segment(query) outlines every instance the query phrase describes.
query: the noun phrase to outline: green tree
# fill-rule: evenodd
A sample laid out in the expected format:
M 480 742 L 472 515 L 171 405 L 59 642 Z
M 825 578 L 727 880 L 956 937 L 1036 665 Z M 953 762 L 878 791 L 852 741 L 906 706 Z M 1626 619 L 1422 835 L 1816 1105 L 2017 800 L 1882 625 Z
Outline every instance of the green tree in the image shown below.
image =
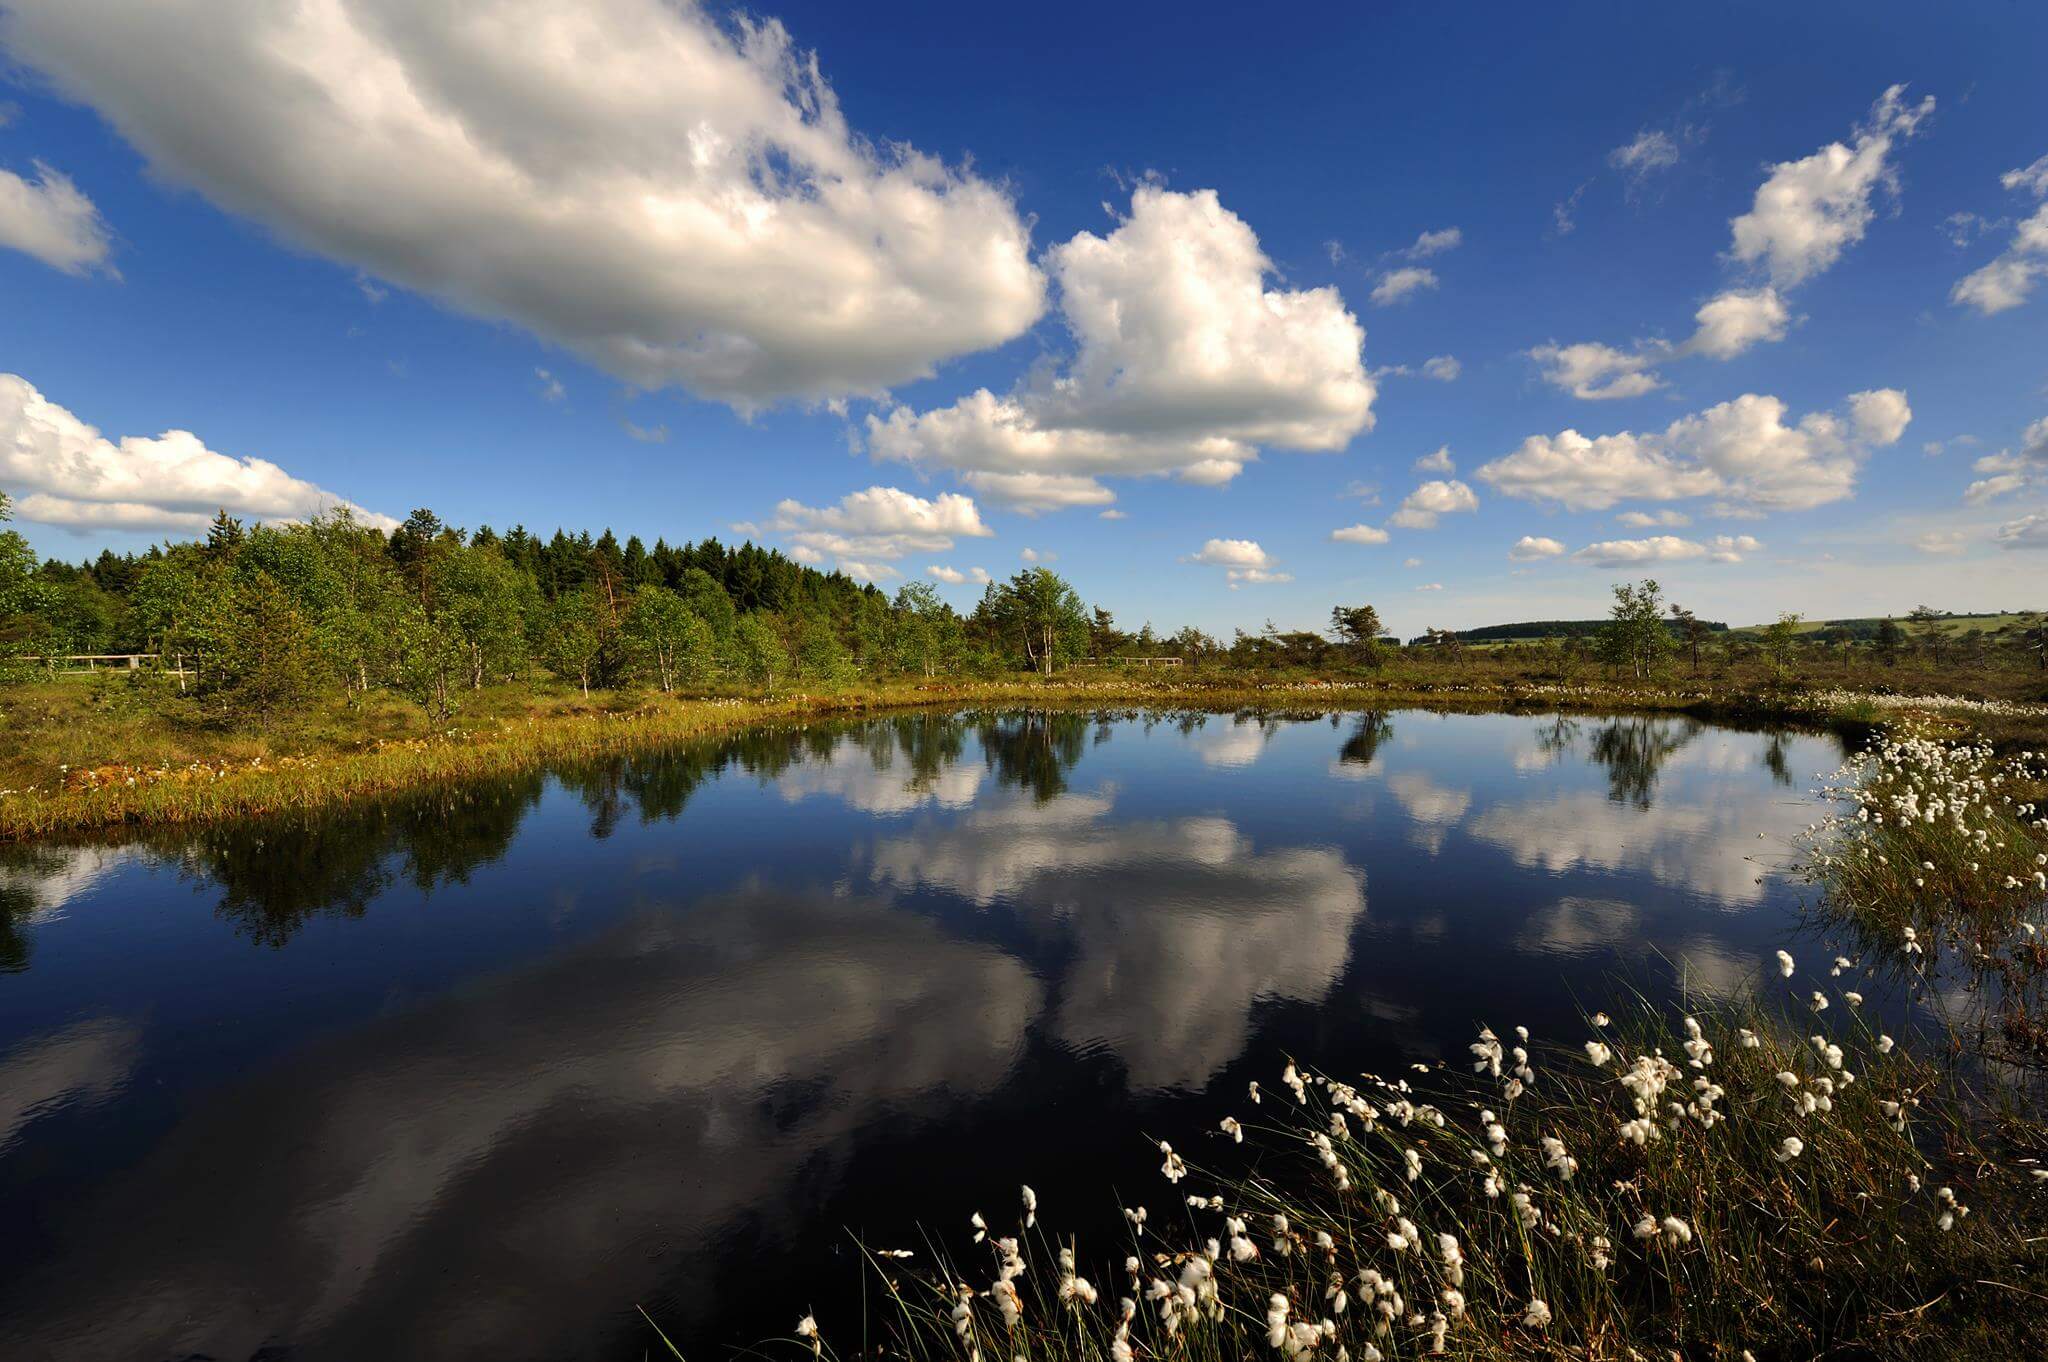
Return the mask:
M 210 713 L 222 721 L 266 723 L 284 712 L 303 708 L 316 692 L 319 662 L 312 629 L 292 597 L 267 573 L 255 572 L 239 580 L 216 606 L 225 605 L 224 617 L 206 625 L 214 644 L 198 678 L 200 693 Z
M 1370 605 L 1348 606 L 1334 606 L 1331 613 L 1331 629 L 1354 660 L 1364 665 L 1375 667 L 1382 662 L 1382 651 L 1379 639 L 1383 626 L 1376 608 Z
M 710 627 L 675 593 L 662 586 L 643 584 L 632 592 L 625 620 L 625 635 L 640 657 L 653 666 L 662 692 L 672 693 L 680 681 L 701 679 L 711 668 L 715 644 Z
M 1789 669 L 1796 655 L 1799 642 L 1799 626 L 1803 619 L 1798 613 L 1782 614 L 1763 630 L 1762 646 L 1776 678 L 1782 679 Z
M 1610 666 L 1630 672 L 1636 679 L 1645 679 L 1652 675 L 1671 643 L 1670 633 L 1665 626 L 1661 586 L 1651 578 L 1636 584 L 1619 583 L 1613 587 L 1614 603 L 1610 610 L 1610 619 L 1602 629 L 1601 644 L 1603 656 Z
M 1710 633 L 1705 623 L 1690 610 L 1673 602 L 1669 607 L 1670 616 L 1677 627 L 1678 634 L 1688 651 L 1692 675 L 1698 676 L 1701 669 L 1701 650 Z
M 601 603 L 589 591 L 566 593 L 537 614 L 537 651 L 543 666 L 560 680 L 576 682 L 587 700 L 605 645 Z
M 440 559 L 438 598 L 433 619 L 463 651 L 469 688 L 481 689 L 487 676 L 508 676 L 517 672 L 526 660 L 525 620 L 533 602 L 531 585 L 509 565 L 495 548 L 452 548 Z
M 1020 641 L 1027 666 L 1050 677 L 1057 662 L 1069 662 L 1085 654 L 1089 639 L 1090 619 L 1072 585 L 1044 567 L 1022 570 L 1006 583 L 992 585 L 984 601 L 1000 634 Z
M 808 683 L 835 684 L 850 679 L 854 672 L 853 664 L 831 623 L 819 610 L 804 611 L 797 619 L 792 630 L 793 669 L 796 676 Z
M 899 590 L 893 607 L 897 620 L 894 638 L 896 663 L 907 670 L 916 670 L 928 679 L 956 662 L 964 641 L 960 620 L 950 606 L 943 601 L 932 583 L 914 580 Z
M 1894 619 L 1888 616 L 1881 620 L 1876 633 L 1876 648 L 1882 660 L 1888 665 L 1894 665 L 1906 640 L 1906 635 Z
M 1930 605 L 1923 604 L 1915 607 L 1909 614 L 1909 619 L 1935 666 L 1940 666 L 1945 633 L 1943 612 Z
M 788 670 L 788 656 L 779 633 L 757 612 L 741 616 L 734 626 L 732 644 L 739 671 L 749 682 L 772 694 L 777 676 Z

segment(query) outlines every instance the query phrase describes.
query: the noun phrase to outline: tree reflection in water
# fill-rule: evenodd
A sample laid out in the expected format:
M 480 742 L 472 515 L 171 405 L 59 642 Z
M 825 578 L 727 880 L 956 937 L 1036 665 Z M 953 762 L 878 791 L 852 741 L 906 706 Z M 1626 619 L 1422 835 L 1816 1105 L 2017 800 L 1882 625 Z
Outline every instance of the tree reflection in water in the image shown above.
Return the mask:
M 1608 770 L 1610 800 L 1649 809 L 1662 765 L 1704 731 L 1704 725 L 1696 719 L 1637 716 L 1604 721 L 1593 734 L 1590 757 Z

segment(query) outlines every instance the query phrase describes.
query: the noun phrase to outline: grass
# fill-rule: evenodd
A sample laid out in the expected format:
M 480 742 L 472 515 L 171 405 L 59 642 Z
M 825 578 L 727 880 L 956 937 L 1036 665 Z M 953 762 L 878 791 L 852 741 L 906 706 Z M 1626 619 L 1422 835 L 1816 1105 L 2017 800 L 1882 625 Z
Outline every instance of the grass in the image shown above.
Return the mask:
M 1683 712 L 1709 718 L 1867 726 L 1921 721 L 2011 745 L 2048 739 L 2048 709 L 2008 673 L 1915 677 L 1930 693 L 1913 697 L 1772 683 L 1742 670 L 1640 683 L 1574 678 L 1513 661 L 1404 657 L 1377 671 L 1336 674 L 1245 672 L 1209 666 L 1151 673 L 1077 667 L 1054 678 L 883 680 L 771 696 L 724 691 L 685 697 L 620 691 L 589 701 L 576 692 L 505 686 L 470 693 L 453 725 L 437 728 L 417 709 L 386 695 L 352 706 L 333 698 L 263 726 L 214 726 L 161 678 L 127 674 L 55 679 L 0 689 L 0 726 L 12 740 L 0 754 L 0 841 L 123 825 L 189 823 L 322 807 L 421 786 L 510 773 L 555 761 L 659 745 L 771 721 L 922 706 L 1121 705 L 1222 709 L 1419 707 L 1446 710 Z
M 792 1350 L 915 1358 L 1469 1358 L 2010 1358 L 2048 1353 L 2048 1204 L 2037 1129 L 1978 1125 L 1951 1074 L 1876 1033 L 1836 989 L 1838 1021 L 1822 1029 L 1805 1013 L 1723 1002 L 1678 1017 L 1634 999 L 1617 1019 L 1592 1018 L 1584 1034 L 1547 1047 L 1513 1031 L 1478 1033 L 1471 1073 L 1439 1067 L 1356 1079 L 1289 1068 L 1215 1132 L 1162 1150 L 1162 1179 L 1150 1206 L 1126 1208 L 1136 1235 L 1107 1254 L 1038 1224 L 1050 1212 L 1025 1188 L 1017 1211 L 981 1218 L 988 1236 L 962 1231 L 928 1263 L 899 1249 L 869 1249 L 877 1323 L 808 1318 Z

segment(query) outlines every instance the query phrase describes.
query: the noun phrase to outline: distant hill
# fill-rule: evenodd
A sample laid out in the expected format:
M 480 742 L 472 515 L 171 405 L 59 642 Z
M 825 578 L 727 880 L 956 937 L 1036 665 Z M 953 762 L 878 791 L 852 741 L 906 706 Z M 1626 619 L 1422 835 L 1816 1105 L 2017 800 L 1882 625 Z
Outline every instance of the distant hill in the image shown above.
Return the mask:
M 1532 642 L 1546 639 L 1587 638 L 1595 637 L 1608 622 L 1604 619 L 1548 620 L 1494 625 L 1456 632 L 1462 643 L 1485 645 L 1516 642 Z M 1702 621 L 1706 628 L 1715 632 L 1725 632 L 1730 628 L 1725 622 Z M 1667 628 L 1677 635 L 1676 622 L 1666 621 Z M 1424 643 L 1422 636 L 1410 641 L 1411 645 Z

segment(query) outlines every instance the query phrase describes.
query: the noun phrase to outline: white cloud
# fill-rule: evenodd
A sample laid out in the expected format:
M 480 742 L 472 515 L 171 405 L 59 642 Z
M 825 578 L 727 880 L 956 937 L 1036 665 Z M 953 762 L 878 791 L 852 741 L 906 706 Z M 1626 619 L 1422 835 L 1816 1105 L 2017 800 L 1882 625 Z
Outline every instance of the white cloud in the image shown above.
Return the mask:
M 2021 221 L 2009 246 L 2000 256 L 1957 282 L 1951 293 L 1952 304 L 1974 307 L 1980 314 L 1991 315 L 2025 304 L 2038 281 L 2048 276 L 2048 201 L 2031 215 Z M 2003 188 L 2028 192 L 2041 199 L 2048 200 L 2048 154 L 2026 167 L 2007 172 L 2000 178 Z
M 559 379 L 546 368 L 536 367 L 533 372 L 541 385 L 539 392 L 543 400 L 552 403 L 564 402 L 567 396 L 566 388 Z
M 14 508 L 20 519 L 77 529 L 202 531 L 218 509 L 243 518 L 272 521 L 302 520 L 324 509 L 350 508 L 362 523 L 390 530 L 399 522 L 362 508 L 261 458 L 234 458 L 208 449 L 192 432 L 172 429 L 154 437 L 125 437 L 116 442 L 44 396 L 22 376 L 0 372 L 0 485 L 21 494 Z
M 986 584 L 992 579 L 984 567 L 971 567 L 964 572 L 948 566 L 932 565 L 927 568 L 927 575 L 938 581 L 954 585 L 970 582 L 977 584 Z
M 1362 362 L 1363 331 L 1334 288 L 1292 291 L 1267 288 L 1271 266 L 1249 225 L 1223 207 L 1213 190 L 1182 194 L 1144 183 L 1134 191 L 1130 215 L 1105 237 L 1083 232 L 1046 254 L 1075 351 L 1062 372 L 1045 365 L 1006 397 L 981 389 L 946 407 L 917 414 L 905 406 L 867 421 L 868 445 L 875 457 L 952 469 L 985 496 L 1021 506 L 1088 504 L 1111 499 L 1098 477 L 1173 474 L 1204 485 L 1228 481 L 1264 447 L 1309 451 L 1339 451 L 1373 422 L 1374 385 Z M 1020 476 L 1047 480 L 1015 487 Z
M 1750 291 L 1729 289 L 1711 298 L 1695 312 L 1695 333 L 1677 345 L 1660 339 L 1639 340 L 1628 351 L 1593 341 L 1561 346 L 1553 342 L 1532 348 L 1528 354 L 1542 366 L 1542 377 L 1552 385 L 1586 401 L 1635 397 L 1665 386 L 1656 366 L 1695 355 L 1725 360 L 1741 354 L 1757 343 L 1781 341 L 1791 320 L 1789 309 L 1774 288 L 1765 287 Z
M 1127 518 L 1127 513 L 1119 509 L 1111 508 L 1099 512 L 1099 518 L 1104 520 L 1119 521 Z
M 1403 567 L 1410 569 L 1421 566 L 1423 561 L 1420 557 L 1411 556 L 1403 560 Z
M 1447 445 L 1443 445 L 1433 452 L 1417 460 L 1413 466 L 1416 471 L 1439 472 L 1447 474 L 1455 473 L 1455 465 Z
M 2000 526 L 1997 532 L 1997 540 L 2001 547 L 2008 550 L 2020 550 L 2027 549 L 2048 550 L 2048 513 L 2034 513 Z
M 1383 273 L 1370 294 L 1371 301 L 1377 305 L 1385 306 L 1404 301 L 1418 291 L 1436 289 L 1440 282 L 1437 275 L 1430 269 L 1414 266 L 1404 266 Z
M 1570 428 L 1554 436 L 1530 436 L 1515 452 L 1480 467 L 1477 475 L 1504 494 L 1524 500 L 1554 502 L 1574 510 L 1605 510 L 1624 500 L 1672 500 L 1715 495 L 1724 509 L 1740 512 L 1805 509 L 1851 496 L 1861 461 L 1872 445 L 1895 442 L 1910 417 L 1903 392 L 1876 390 L 1848 398 L 1853 415 L 1848 422 L 1829 412 L 1810 413 L 1795 426 L 1785 425 L 1786 405 L 1776 397 L 1748 394 L 1676 421 L 1660 433 L 1620 433 L 1589 438 Z
M 1635 511 L 1624 512 L 1616 517 L 1617 522 L 1628 528 L 1683 527 L 1691 524 L 1691 518 L 1683 512 L 1668 509 L 1654 513 Z
M 1727 290 L 1702 305 L 1695 314 L 1696 334 L 1676 351 L 1675 355 L 1701 354 L 1718 359 L 1731 359 L 1758 343 L 1782 341 L 1790 318 L 1789 309 L 1775 289 L 1768 286 L 1751 291 Z
M 1413 588 L 1417 592 L 1439 592 L 1445 589 L 1441 583 L 1427 583 Z
M 108 262 L 112 247 L 111 232 L 90 199 L 65 176 L 39 160 L 33 163 L 37 178 L 34 182 L 0 168 L 0 247 L 16 249 L 64 273 L 82 276 L 97 268 L 113 272 Z
M 1966 546 L 1968 537 L 1963 531 L 1949 530 L 1930 530 L 1915 536 L 1911 541 L 1912 546 L 1920 552 L 1932 555 L 1951 555 L 1961 553 Z
M 1554 342 L 1530 350 L 1546 381 L 1584 400 L 1636 397 L 1664 386 L 1656 366 L 1697 355 L 1727 361 L 1759 344 L 1781 341 L 1794 319 L 1782 292 L 1831 267 L 1846 248 L 1861 239 L 1874 216 L 1872 198 L 1880 188 L 1897 193 L 1897 171 L 1890 158 L 1894 147 L 1912 135 L 1935 106 L 1931 96 L 1910 107 L 1903 102 L 1903 85 L 1886 89 L 1855 136 L 1853 149 L 1834 142 L 1803 159 L 1776 164 L 1757 191 L 1750 211 L 1730 221 L 1733 261 L 1764 267 L 1770 282 L 1758 287 L 1724 289 L 1696 309 L 1694 334 L 1679 344 L 1661 339 L 1638 340 L 1628 350 L 1591 341 L 1562 346 Z M 1647 133 L 1612 155 L 1622 169 L 1660 165 L 1670 139 Z
M 1238 568 L 1262 568 L 1271 564 L 1271 558 L 1256 541 L 1241 539 L 1224 539 L 1212 538 L 1206 541 L 1201 551 L 1190 558 L 1192 562 Z
M 1332 531 L 1330 537 L 1332 541 L 1362 545 L 1381 545 L 1389 542 L 1390 536 L 1386 530 L 1360 523 Z
M 1028 546 L 1021 548 L 1019 556 L 1022 561 L 1030 564 L 1049 563 L 1057 561 L 1058 556 L 1056 552 L 1050 551 L 1043 551 Z
M 1565 552 L 1565 545 L 1553 538 L 1524 535 L 1509 550 L 1509 557 L 1516 561 L 1529 561 L 1558 556 Z
M 1614 149 L 1608 155 L 1608 164 L 1635 182 L 1639 182 L 1650 173 L 1676 165 L 1680 158 L 1678 144 L 1667 132 L 1644 129 L 1630 142 Z
M 1033 472 L 1010 473 L 976 470 L 962 473 L 962 480 L 979 493 L 998 503 L 1027 516 L 1066 508 L 1108 505 L 1115 500 L 1114 492 L 1090 476 L 1082 475 Z
M 1889 158 L 1894 146 L 1912 136 L 1935 107 L 1932 95 L 1909 107 L 1904 101 L 1904 86 L 1896 85 L 1885 90 L 1855 134 L 1853 146 L 1831 143 L 1803 159 L 1777 164 L 1757 192 L 1751 210 L 1732 221 L 1732 258 L 1747 264 L 1762 264 L 1777 287 L 1790 287 L 1830 267 L 1847 247 L 1860 240 L 1874 216 L 1872 197 L 1880 188 L 1897 193 L 1897 171 Z
M 1234 590 L 1236 584 L 1241 582 L 1256 584 L 1282 584 L 1292 582 L 1295 578 L 1289 573 L 1258 568 L 1233 569 L 1226 575 Z
M 1976 459 L 1972 465 L 1974 471 L 1988 476 L 1971 483 L 1964 493 L 1964 501 L 1971 505 L 1980 505 L 2048 479 L 2048 418 L 2042 418 L 2029 425 L 2022 434 L 2018 449 L 2003 449 Z
M 1462 364 L 1455 356 L 1447 355 L 1430 357 L 1422 364 L 1422 372 L 1425 377 L 1442 382 L 1453 382 L 1462 374 Z
M 1848 403 L 1856 437 L 1869 445 L 1884 446 L 1898 442 L 1913 416 L 1904 393 L 1896 389 L 1878 389 L 1850 395 Z
M 1014 338 L 1043 311 L 1044 279 L 1030 260 L 1029 230 L 1005 189 L 896 143 L 875 144 L 852 129 L 815 61 L 776 20 L 716 19 L 691 0 L 618 0 L 576 5 L 506 0 L 489 8 L 395 0 L 279 5 L 191 0 L 18 0 L 0 11 L 0 43 L 70 96 L 97 109 L 165 175 L 309 248 L 481 316 L 520 324 L 639 386 L 675 383 L 746 410 L 775 400 L 872 393 L 931 373 L 936 362 Z
M 621 425 L 626 434 L 635 441 L 643 443 L 666 443 L 669 438 L 669 430 L 666 424 L 658 424 L 651 427 L 644 427 L 622 418 Z
M 941 552 L 952 548 L 957 538 L 987 538 L 994 533 L 983 523 L 973 499 L 953 492 L 928 499 L 891 487 L 874 486 L 845 496 L 836 506 L 814 508 L 788 498 L 777 505 L 774 518 L 764 527 L 739 524 L 734 530 L 751 535 L 765 531 L 784 535 L 801 561 L 816 563 L 828 555 L 836 558 L 842 571 L 871 579 L 893 573 L 892 569 L 872 567 L 872 561 L 893 562 L 915 553 Z
M 1389 519 L 1388 523 L 1398 528 L 1422 530 L 1433 528 L 1441 514 L 1477 511 L 1479 503 L 1476 495 L 1469 486 L 1459 479 L 1427 481 L 1416 488 Z
M 1742 553 L 1760 551 L 1763 545 L 1751 536 L 1718 536 L 1705 543 L 1665 535 L 1641 539 L 1601 541 L 1587 546 L 1572 555 L 1573 561 L 1604 568 L 1629 567 L 1649 563 L 1676 562 L 1703 560 L 1721 563 L 1740 563 Z
M 1422 232 L 1413 244 L 1400 253 L 1409 259 L 1423 259 L 1453 250 L 1462 244 L 1462 232 L 1460 228 L 1453 226 L 1445 229 Z

